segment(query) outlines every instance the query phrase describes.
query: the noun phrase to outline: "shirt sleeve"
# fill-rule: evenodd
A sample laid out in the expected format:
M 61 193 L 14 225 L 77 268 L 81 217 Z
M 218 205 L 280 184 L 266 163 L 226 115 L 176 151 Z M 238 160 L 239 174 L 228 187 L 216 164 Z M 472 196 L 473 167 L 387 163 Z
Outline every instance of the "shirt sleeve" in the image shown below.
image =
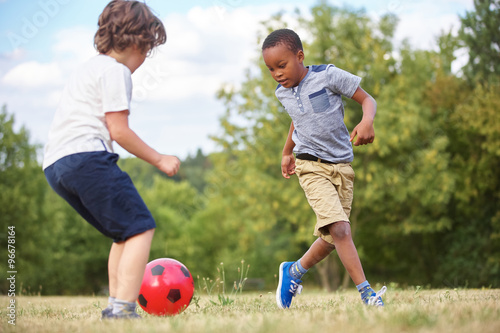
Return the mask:
M 102 100 L 103 113 L 126 110 L 130 110 L 130 104 L 132 92 L 132 83 L 130 70 L 124 66 L 120 64 L 121 65 L 113 66 L 106 71 L 101 78 Z
M 328 86 L 329 89 L 338 94 L 351 98 L 359 86 L 361 78 L 348 72 L 338 68 L 333 65 L 329 65 L 327 68 Z

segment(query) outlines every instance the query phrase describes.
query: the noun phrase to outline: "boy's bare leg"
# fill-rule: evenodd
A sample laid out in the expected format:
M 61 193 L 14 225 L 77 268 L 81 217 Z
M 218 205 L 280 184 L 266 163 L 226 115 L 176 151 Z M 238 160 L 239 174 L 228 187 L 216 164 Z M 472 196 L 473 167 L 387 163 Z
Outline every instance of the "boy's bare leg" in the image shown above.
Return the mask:
M 330 234 L 333 238 L 337 252 L 339 257 L 354 283 L 357 285 L 367 280 L 366 279 L 356 248 L 352 239 L 350 224 L 347 222 L 341 221 L 329 225 L 328 228 Z
M 118 267 L 120 260 L 124 247 L 125 242 L 121 242 L 119 243 L 113 242 L 110 252 L 108 260 L 108 271 L 109 289 L 109 293 L 111 297 L 116 297 L 118 280 Z
M 350 224 L 347 222 L 340 221 L 329 225 L 328 229 L 334 240 L 335 245 L 329 243 L 320 238 L 317 239 L 299 261 L 304 269 L 308 270 L 328 256 L 332 251 L 336 249 L 339 257 L 354 283 L 357 285 L 365 281 L 366 279 L 357 251 L 352 239 Z
M 116 288 L 116 297 L 117 299 L 129 302 L 135 302 L 138 296 L 147 262 L 148 262 L 151 244 L 154 233 L 154 229 L 152 229 L 134 236 L 117 245 L 119 246 L 123 246 L 117 267 Z
M 332 244 L 331 244 L 320 238 L 318 238 L 311 246 L 308 250 L 303 256 L 300 260 L 300 263 L 304 269 L 308 270 L 309 269 L 321 261 L 329 255 L 336 247 Z

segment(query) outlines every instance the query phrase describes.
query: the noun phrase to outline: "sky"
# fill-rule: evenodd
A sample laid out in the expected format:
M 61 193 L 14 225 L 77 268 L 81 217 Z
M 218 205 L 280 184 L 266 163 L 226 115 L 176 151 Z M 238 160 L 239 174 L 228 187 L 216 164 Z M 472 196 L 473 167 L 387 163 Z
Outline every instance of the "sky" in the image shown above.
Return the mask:
M 283 10 L 289 27 L 293 29 L 297 28 L 294 10 L 299 7 L 303 16 L 309 15 L 310 9 L 318 0 L 197 0 L 189 1 L 145 0 L 163 22 L 167 32 L 167 43 L 161 46 L 132 76 L 134 86 L 129 125 L 144 141 L 161 153 L 176 155 L 182 159 L 195 153 L 200 148 L 206 154 L 214 151 L 218 148 L 208 136 L 220 134 L 219 118 L 224 114 L 224 105 L 214 97 L 223 84 L 238 87 L 244 80 L 246 73 L 260 56 L 257 33 L 262 27 L 261 22 Z M 96 54 L 93 43 L 98 17 L 108 2 L 103 0 L 0 0 L 0 106 L 6 105 L 9 113 L 14 114 L 16 130 L 23 126 L 29 131 L 32 144 L 45 145 L 52 119 L 66 81 L 78 66 Z M 376 21 L 385 13 L 395 13 L 400 19 L 395 36 L 396 45 L 406 38 L 414 48 L 436 49 L 435 37 L 442 31 L 458 30 L 460 16 L 473 9 L 473 0 L 350 0 L 348 8 L 363 9 Z M 328 4 L 343 7 L 347 1 L 330 0 Z M 124 157 L 131 156 L 115 144 L 115 151 Z

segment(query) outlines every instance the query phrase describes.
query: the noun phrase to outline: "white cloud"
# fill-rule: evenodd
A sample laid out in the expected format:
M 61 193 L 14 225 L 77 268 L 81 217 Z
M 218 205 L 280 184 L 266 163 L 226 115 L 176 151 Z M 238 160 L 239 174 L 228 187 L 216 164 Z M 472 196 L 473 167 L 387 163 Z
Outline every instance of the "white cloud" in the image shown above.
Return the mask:
M 282 6 L 270 5 L 256 7 L 252 6 L 240 7 L 234 9 L 218 6 L 208 8 L 194 7 L 185 15 L 174 14 L 166 17 L 164 21 L 167 32 L 167 43 L 159 48 L 151 59 L 147 60 L 133 75 L 134 85 L 134 99 L 139 102 L 148 99 L 159 100 L 180 100 L 203 96 L 209 99 L 213 99 L 217 90 L 226 82 L 238 86 L 244 79 L 245 71 L 253 66 L 254 59 L 259 56 L 258 47 L 256 43 L 257 33 L 261 26 L 260 22 L 269 17 L 269 13 L 276 13 Z M 296 20 L 286 16 L 292 23 Z M 290 6 L 290 10 L 296 6 Z
M 255 54 L 255 35 L 259 25 L 259 20 L 257 16 L 248 10 L 240 9 L 222 13 L 223 19 L 215 11 L 214 7 L 206 9 L 195 7 L 184 16 L 177 14 L 166 17 L 164 21 L 167 31 L 167 43 L 159 48 L 152 58 L 147 60 L 133 75 L 134 85 L 134 97 L 136 101 L 148 99 L 161 100 L 179 100 L 202 96 L 213 99 L 216 92 L 224 82 L 241 83 L 245 69 L 251 66 L 251 61 Z
M 400 42 L 404 39 L 408 39 L 412 46 L 421 49 L 437 49 L 436 38 L 443 32 L 447 33 L 451 28 L 453 33 L 456 33 L 460 25 L 460 19 L 455 9 L 458 4 L 467 8 L 472 4 L 472 0 L 447 0 L 443 2 L 431 0 L 425 0 L 416 2 L 402 1 L 394 1 L 394 13 L 398 15 L 399 21 L 395 35 L 396 42 Z
M 440 15 L 430 16 L 419 13 L 414 14 L 401 14 L 400 21 L 395 36 L 396 40 L 400 42 L 404 39 L 408 39 L 411 45 L 420 49 L 436 49 L 437 45 L 437 37 L 443 32 L 447 33 L 451 28 L 453 33 L 456 33 L 459 26 L 459 22 L 457 17 L 453 15 Z
M 51 91 L 45 95 L 44 104 L 42 105 L 46 105 L 49 108 L 55 109 L 57 106 L 61 98 L 62 94 L 62 90 L 58 89 L 56 89 Z
M 32 88 L 47 87 L 59 85 L 63 82 L 63 76 L 59 66 L 57 63 L 53 63 L 43 64 L 36 61 L 29 61 L 16 66 L 5 74 L 2 80 L 6 85 L 18 88 Z
M 97 53 L 93 46 L 93 39 L 95 31 L 85 27 L 74 27 L 69 29 L 65 29 L 58 32 L 55 37 L 57 42 L 53 45 L 52 49 L 56 57 L 60 61 L 63 59 L 69 60 L 73 63 L 79 63 L 84 61 Z
M 458 6 L 463 7 L 468 11 L 473 10 L 474 7 L 473 0 L 444 0 L 444 3 L 449 4 L 455 8 Z
M 13 51 L 1 54 L 0 53 L 0 58 L 1 60 L 10 61 L 16 61 L 22 59 L 23 57 L 26 53 L 24 49 L 20 48 L 17 48 L 13 50 Z

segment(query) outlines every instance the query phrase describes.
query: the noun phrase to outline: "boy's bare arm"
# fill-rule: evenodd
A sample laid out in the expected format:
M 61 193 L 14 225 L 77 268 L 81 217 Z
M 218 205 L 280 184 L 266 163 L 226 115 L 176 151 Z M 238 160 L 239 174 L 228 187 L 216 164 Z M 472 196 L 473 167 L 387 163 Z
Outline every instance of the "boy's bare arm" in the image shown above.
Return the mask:
M 350 138 L 351 143 L 357 135 L 357 139 L 354 143 L 355 146 L 373 143 L 375 135 L 373 125 L 377 107 L 376 101 L 367 93 L 360 87 L 358 87 L 352 98 L 362 106 L 363 113 L 363 117 L 360 123 L 355 127 L 351 133 Z
M 292 139 L 292 135 L 294 130 L 294 125 L 292 121 L 290 128 L 284 148 L 283 148 L 281 165 L 282 175 L 285 178 L 289 179 L 291 174 L 292 176 L 295 172 L 295 159 L 293 155 L 293 148 L 296 146 Z
M 159 153 L 148 145 L 141 139 L 137 135 L 134 131 L 129 128 L 128 121 L 128 110 L 106 113 L 106 121 L 112 140 L 116 141 L 118 144 L 130 153 L 153 165 L 163 172 L 170 176 L 176 175 L 180 165 L 180 161 L 177 157 L 169 155 L 164 155 Z

